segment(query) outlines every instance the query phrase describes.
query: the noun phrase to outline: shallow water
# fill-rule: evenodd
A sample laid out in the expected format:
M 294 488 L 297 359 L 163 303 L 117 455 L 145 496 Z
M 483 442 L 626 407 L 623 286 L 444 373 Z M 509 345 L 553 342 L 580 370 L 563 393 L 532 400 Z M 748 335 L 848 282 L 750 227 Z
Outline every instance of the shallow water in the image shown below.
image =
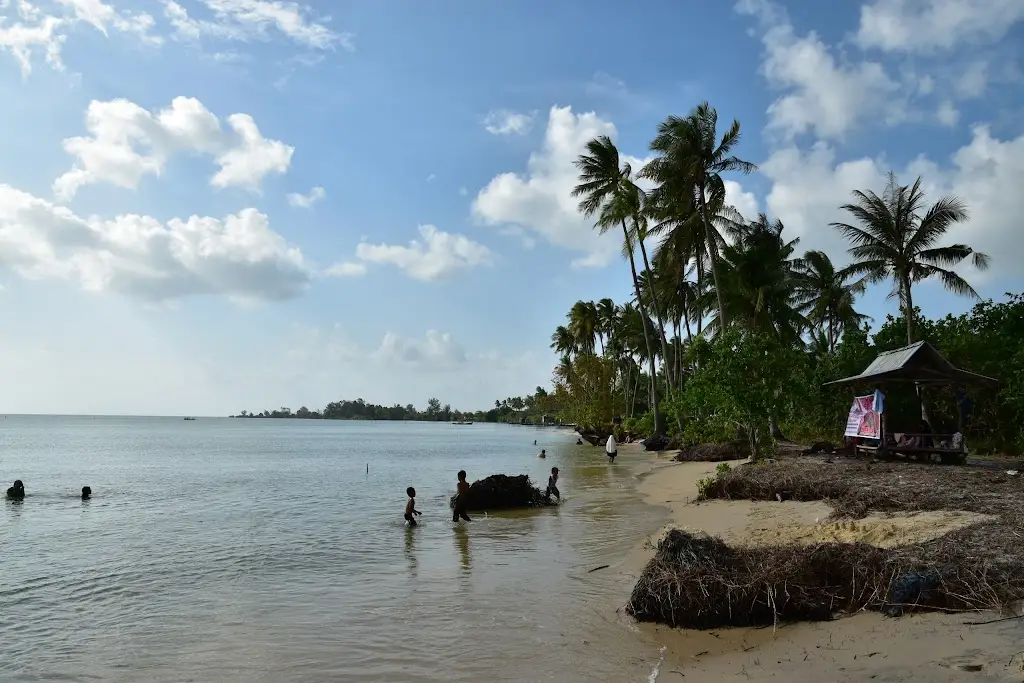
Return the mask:
M 574 434 L 519 426 L 416 423 L 147 418 L 10 417 L 0 420 L 0 483 L 23 478 L 29 496 L 22 502 L 4 502 L 0 517 L 0 679 L 20 681 L 525 681 L 646 680 L 660 657 L 658 645 L 640 636 L 615 610 L 623 592 L 621 575 L 586 570 L 621 559 L 645 531 L 657 528 L 661 512 L 638 501 L 629 462 L 609 464 L 599 449 L 575 445 Z M 561 468 L 560 488 L 566 499 L 559 508 L 475 517 L 473 523 L 452 525 L 447 503 L 459 468 L 468 470 L 470 481 L 495 473 L 527 473 L 542 487 L 551 465 Z M 406 486 L 416 486 L 421 526 L 408 530 L 402 520 Z M 84 484 L 92 486 L 93 500 L 82 502 L 76 494 Z M 534 457 L 539 448 L 547 448 L 547 460 Z

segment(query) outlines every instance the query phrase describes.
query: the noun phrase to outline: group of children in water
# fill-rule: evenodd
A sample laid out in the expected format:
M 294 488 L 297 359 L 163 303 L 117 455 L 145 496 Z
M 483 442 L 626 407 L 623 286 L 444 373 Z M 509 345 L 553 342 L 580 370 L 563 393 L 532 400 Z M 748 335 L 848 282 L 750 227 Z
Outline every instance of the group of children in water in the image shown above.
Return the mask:
M 466 510 L 466 503 L 470 487 L 466 479 L 467 474 L 464 470 L 460 470 L 457 475 L 457 490 L 453 506 L 453 523 L 457 523 L 461 519 L 468 522 L 472 521 Z M 415 508 L 416 490 L 412 487 L 407 487 L 408 500 L 405 509 L 404 518 L 410 527 L 417 526 L 416 517 L 423 514 Z M 559 467 L 552 467 L 545 493 L 547 500 L 553 495 L 560 502 L 560 492 L 557 486 L 559 471 Z M 538 458 L 546 458 L 546 452 L 543 448 L 538 454 Z M 538 442 L 534 441 L 534 446 Z
M 20 501 L 25 499 L 25 487 L 21 479 L 14 481 L 12 486 L 7 489 L 6 494 L 6 498 L 9 500 Z M 87 486 L 83 486 L 81 493 L 82 500 L 87 500 L 91 498 L 91 487 Z

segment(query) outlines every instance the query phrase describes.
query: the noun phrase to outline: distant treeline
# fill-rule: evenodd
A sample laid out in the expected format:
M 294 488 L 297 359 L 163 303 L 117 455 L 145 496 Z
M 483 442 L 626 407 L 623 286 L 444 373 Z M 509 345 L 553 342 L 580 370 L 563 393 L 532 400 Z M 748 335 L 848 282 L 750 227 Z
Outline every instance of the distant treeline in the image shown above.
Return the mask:
M 232 418 L 332 419 L 337 420 L 390 420 L 423 421 L 469 421 L 538 424 L 543 421 L 547 392 L 541 387 L 537 387 L 534 394 L 523 397 L 512 397 L 496 401 L 491 409 L 466 412 L 454 409 L 448 404 L 442 404 L 439 398 L 429 398 L 425 410 L 418 410 L 413 404 L 384 406 L 367 402 L 361 399 L 330 402 L 323 410 L 311 410 L 305 406 L 293 411 L 287 407 L 259 412 L 242 411 Z

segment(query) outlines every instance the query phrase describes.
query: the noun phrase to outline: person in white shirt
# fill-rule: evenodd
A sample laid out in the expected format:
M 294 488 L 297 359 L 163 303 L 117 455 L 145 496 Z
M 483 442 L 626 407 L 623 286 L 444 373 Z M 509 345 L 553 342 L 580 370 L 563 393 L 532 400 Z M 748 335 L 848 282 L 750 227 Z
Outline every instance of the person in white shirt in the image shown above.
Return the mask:
M 614 462 L 614 460 L 617 455 L 617 445 L 615 440 L 614 435 L 609 435 L 605 446 L 606 452 L 609 458 L 610 462 Z

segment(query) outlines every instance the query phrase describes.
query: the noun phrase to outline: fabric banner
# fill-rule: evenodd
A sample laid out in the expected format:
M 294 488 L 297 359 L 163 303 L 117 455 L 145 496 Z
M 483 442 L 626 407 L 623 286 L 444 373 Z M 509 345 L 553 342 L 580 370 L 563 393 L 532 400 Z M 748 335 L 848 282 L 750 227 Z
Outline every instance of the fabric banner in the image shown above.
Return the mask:
M 877 397 L 873 394 L 866 396 L 856 397 L 851 408 L 844 434 L 845 436 L 878 439 L 880 431 L 880 420 L 879 413 L 875 410 Z

